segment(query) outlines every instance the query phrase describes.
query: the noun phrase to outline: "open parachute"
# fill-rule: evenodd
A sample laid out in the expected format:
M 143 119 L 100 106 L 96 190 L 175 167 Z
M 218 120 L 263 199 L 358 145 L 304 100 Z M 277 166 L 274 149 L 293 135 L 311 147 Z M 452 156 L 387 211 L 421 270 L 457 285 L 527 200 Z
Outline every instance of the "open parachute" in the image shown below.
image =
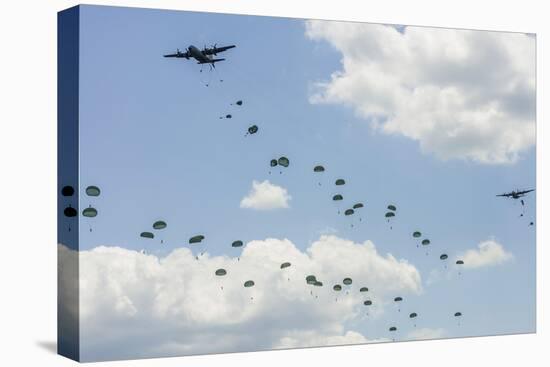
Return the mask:
M 198 235 L 191 237 L 189 240 L 189 244 L 194 244 L 201 243 L 205 238 L 205 236 L 203 235 Z

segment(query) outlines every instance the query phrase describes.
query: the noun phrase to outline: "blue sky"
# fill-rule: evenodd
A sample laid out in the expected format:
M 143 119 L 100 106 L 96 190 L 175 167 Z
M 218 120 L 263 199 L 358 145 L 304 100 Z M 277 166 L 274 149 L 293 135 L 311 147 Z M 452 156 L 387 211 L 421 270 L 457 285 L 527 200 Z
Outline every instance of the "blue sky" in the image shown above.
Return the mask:
M 81 218 L 80 250 L 90 250 L 101 245 L 146 251 L 162 258 L 176 248 L 186 247 L 190 236 L 203 233 L 207 240 L 193 252 L 207 251 L 211 255 L 237 255 L 230 245 L 235 240 L 289 239 L 303 252 L 329 228 L 336 231 L 334 235 L 360 243 L 371 239 L 379 253 L 409 260 L 422 275 L 423 294 L 407 297 L 405 310 L 421 310 L 423 317 L 419 322 L 423 327 L 444 329 L 446 337 L 535 331 L 535 230 L 527 225 L 535 216 L 535 194 L 526 198 L 525 217 L 520 219 L 520 203 L 494 196 L 513 189 L 535 187 L 535 148 L 525 150 L 517 162 L 508 164 L 485 164 L 466 159 L 443 160 L 420 149 L 418 142 L 405 136 L 380 133 L 348 103 L 311 104 L 310 98 L 317 82 L 329 80 L 332 73 L 341 69 L 342 54 L 328 43 L 307 38 L 304 20 L 122 8 L 84 6 L 81 13 L 80 146 L 81 207 L 92 205 L 100 211 L 96 219 Z M 493 238 L 515 257 L 502 265 L 464 270 L 462 275 L 428 282 L 432 270 L 445 271 L 438 255 L 446 252 L 451 258 Z M 249 193 L 253 180 L 269 182 L 285 188 L 292 197 L 287 209 L 261 211 L 239 208 L 239 202 Z M 218 64 L 215 73 L 184 59 L 166 59 L 161 56 L 192 44 L 198 46 L 237 44 L 223 55 L 227 60 Z M 405 316 L 389 312 L 366 325 L 345 325 L 372 339 L 388 337 L 387 326 Z M 349 218 L 339 215 L 331 197 L 340 192 L 345 198 L 342 210 L 359 201 L 365 203 L 359 223 L 357 212 L 351 229 Z M 169 224 L 153 241 L 138 237 L 160 218 Z M 432 241 L 427 257 L 410 234 L 418 228 Z M 290 158 L 290 167 L 270 171 L 269 160 L 284 155 Z M 396 204 L 398 213 L 390 228 L 384 217 L 387 204 Z M 86 185 L 98 185 L 103 191 L 99 198 L 87 198 L 83 192 Z M 465 316 L 460 326 L 448 313 L 461 310 Z M 247 126 L 258 124 L 259 133 L 245 137 Z M 321 163 L 327 170 L 322 174 L 314 174 L 312 168 Z M 347 184 L 339 189 L 333 184 L 336 178 L 344 178 Z M 243 107 L 229 105 L 241 98 Z M 218 119 L 229 112 L 233 119 Z

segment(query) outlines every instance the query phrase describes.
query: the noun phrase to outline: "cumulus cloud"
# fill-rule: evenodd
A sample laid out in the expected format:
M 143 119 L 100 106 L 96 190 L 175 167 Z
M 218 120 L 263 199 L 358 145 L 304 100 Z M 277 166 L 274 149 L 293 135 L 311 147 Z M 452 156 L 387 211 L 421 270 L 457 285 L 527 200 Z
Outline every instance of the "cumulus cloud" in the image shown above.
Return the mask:
M 275 346 L 275 348 L 299 348 L 319 346 L 334 346 L 341 345 L 360 344 L 382 342 L 388 341 L 390 340 L 385 338 L 377 339 L 368 339 L 358 332 L 352 331 L 348 331 L 342 335 L 326 336 L 328 335 L 319 335 L 315 332 L 292 332 L 287 336 L 283 337 Z
M 464 267 L 469 268 L 475 268 L 498 265 L 504 263 L 513 259 L 513 254 L 505 250 L 501 244 L 492 239 L 489 239 L 478 244 L 478 249 L 471 249 L 467 251 L 460 257 L 464 262 Z
M 347 321 L 361 322 L 365 316 L 363 301 L 368 298 L 374 301 L 369 310 L 370 317 L 378 317 L 395 294 L 417 294 L 421 292 L 421 278 L 417 269 L 406 261 L 379 254 L 373 242 L 356 243 L 333 236 L 322 236 L 305 251 L 301 251 L 289 240 L 272 238 L 248 242 L 242 252 L 239 260 L 225 256 L 211 257 L 208 253 L 198 260 L 188 248 L 177 249 L 163 258 L 117 247 L 98 247 L 92 250 L 80 252 L 80 311 L 81 355 L 84 360 L 118 359 L 266 349 L 371 342 L 357 331 L 346 329 Z M 341 292 L 337 299 L 331 285 L 342 281 L 346 277 L 351 277 L 354 281 L 348 294 Z M 313 274 L 325 284 L 322 288 L 305 284 L 305 276 Z M 227 276 L 219 277 L 214 274 L 217 268 L 227 269 Z M 358 286 L 367 286 L 371 289 L 367 295 L 358 292 Z M 243 287 L 243 282 L 254 279 L 255 285 L 250 288 Z M 291 267 L 281 270 L 280 264 L 286 261 L 291 262 Z
M 412 331 L 407 334 L 407 339 L 414 340 L 424 340 L 437 339 L 442 338 L 446 336 L 446 333 L 444 329 L 439 328 L 435 329 L 429 328 L 420 328 Z
M 362 117 L 369 121 L 376 130 L 386 134 L 402 135 L 418 142 L 423 152 L 433 154 L 442 160 L 464 159 L 487 164 L 514 163 L 524 151 L 535 145 L 535 38 L 520 33 L 490 32 L 420 27 L 405 27 L 402 31 L 390 26 L 344 22 L 308 21 L 306 25 L 306 37 L 318 41 L 326 41 L 342 54 L 342 69 L 333 73 L 328 81 L 317 83 L 310 97 L 311 103 L 337 103 L 350 106 Z
M 291 197 L 285 188 L 273 184 L 268 180 L 261 182 L 254 180 L 252 184 L 252 188 L 248 195 L 243 198 L 240 203 L 240 208 L 247 208 L 259 210 L 268 210 L 282 208 L 288 208 Z

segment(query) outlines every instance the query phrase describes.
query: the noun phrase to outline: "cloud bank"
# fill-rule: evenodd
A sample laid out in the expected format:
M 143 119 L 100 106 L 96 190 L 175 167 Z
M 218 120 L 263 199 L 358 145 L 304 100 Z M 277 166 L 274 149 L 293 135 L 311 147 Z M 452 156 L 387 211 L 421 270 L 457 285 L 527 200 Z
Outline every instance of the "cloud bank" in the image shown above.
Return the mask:
M 354 324 L 366 322 L 364 300 L 371 299 L 374 303 L 369 308 L 369 317 L 377 317 L 383 313 L 384 307 L 395 295 L 417 294 L 422 291 L 420 274 L 414 266 L 389 254 L 384 256 L 378 253 L 373 242 L 356 243 L 333 236 L 322 236 L 305 251 L 300 251 L 290 240 L 273 238 L 248 242 L 244 248 L 239 260 L 224 256 L 211 257 L 207 254 L 198 261 L 188 248 L 177 249 L 163 258 L 117 247 L 98 247 L 92 250 L 80 252 L 80 283 L 81 353 L 84 360 L 117 359 L 295 347 L 361 343 L 369 341 L 361 334 L 344 326 L 352 319 Z M 353 284 L 337 293 L 332 290 L 332 284 L 341 283 L 344 277 L 353 278 Z M 325 284 L 322 288 L 305 284 L 305 276 L 313 274 Z M 225 268 L 228 275 L 219 277 L 214 274 L 218 268 Z M 248 288 L 242 287 L 246 280 L 254 280 L 255 286 Z M 360 286 L 369 286 L 369 293 L 359 293 Z M 281 263 L 288 261 L 292 264 L 289 268 L 280 269 Z
M 445 330 L 440 328 L 436 329 L 428 328 L 420 328 L 412 331 L 407 334 L 407 338 L 413 340 L 425 340 L 438 339 L 445 338 L 446 334 Z
M 463 159 L 485 164 L 505 164 L 514 162 L 535 143 L 535 39 L 524 34 L 415 27 L 405 27 L 403 33 L 390 26 L 344 22 L 306 21 L 306 36 L 311 40 L 327 42 L 342 54 L 342 69 L 333 73 L 328 81 L 318 83 L 309 99 L 313 103 L 343 104 L 354 108 L 358 115 L 368 120 L 376 130 L 386 134 L 404 136 L 418 142 L 422 151 L 434 155 L 442 160 Z
M 501 244 L 492 239 L 489 239 L 478 244 L 478 249 L 471 249 L 465 252 L 460 258 L 464 261 L 464 268 L 477 268 L 498 265 L 509 261 L 513 259 L 513 254 L 505 250 Z
M 240 207 L 244 208 L 260 210 L 269 210 L 283 208 L 288 208 L 291 197 L 285 188 L 273 184 L 268 180 L 261 182 L 254 180 L 252 184 L 252 188 L 248 195 L 243 198 L 240 203 Z

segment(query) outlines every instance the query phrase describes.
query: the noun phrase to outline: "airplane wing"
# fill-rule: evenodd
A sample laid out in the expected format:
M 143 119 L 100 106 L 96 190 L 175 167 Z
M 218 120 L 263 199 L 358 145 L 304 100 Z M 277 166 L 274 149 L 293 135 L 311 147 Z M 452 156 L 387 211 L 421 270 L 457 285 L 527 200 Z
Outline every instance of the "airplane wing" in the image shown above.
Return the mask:
M 510 193 L 507 193 L 503 194 L 495 195 L 498 197 L 509 197 L 513 195 Z
M 199 64 L 215 64 L 213 63 L 223 61 L 226 59 L 224 58 L 220 58 L 218 59 L 211 59 L 207 61 L 202 61 L 196 62 Z
M 525 190 L 517 193 L 521 195 L 526 194 L 530 192 L 534 191 L 534 189 L 529 189 L 531 190 Z
M 179 51 L 173 54 L 169 54 L 165 55 L 162 56 L 169 58 L 173 57 L 174 58 L 189 58 L 190 56 L 188 52 L 179 52 Z
M 211 55 L 223 52 L 229 49 L 237 47 L 234 45 L 228 45 L 230 46 L 216 47 L 210 48 L 206 48 L 201 52 L 206 55 Z

